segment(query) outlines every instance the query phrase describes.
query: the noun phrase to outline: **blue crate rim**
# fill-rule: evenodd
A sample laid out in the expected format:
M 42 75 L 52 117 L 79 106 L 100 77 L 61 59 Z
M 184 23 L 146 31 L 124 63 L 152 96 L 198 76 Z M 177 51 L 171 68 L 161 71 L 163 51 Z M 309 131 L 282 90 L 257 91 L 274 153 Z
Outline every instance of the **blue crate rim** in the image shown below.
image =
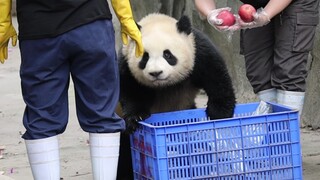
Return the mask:
M 194 122 L 186 123 L 182 124 L 164 125 L 158 125 L 156 126 L 149 123 L 147 123 L 143 121 L 139 121 L 138 123 L 143 126 L 146 126 L 152 128 L 157 128 L 176 127 L 189 125 L 200 124 L 209 123 L 207 122 L 213 123 L 225 121 L 230 121 L 240 119 L 250 119 L 253 117 L 261 117 L 272 116 L 276 116 L 280 114 L 291 114 L 298 113 L 298 111 L 297 109 L 293 109 L 287 106 L 271 102 L 266 102 L 269 104 L 279 106 L 287 109 L 287 111 L 278 112 L 274 112 L 269 114 L 256 115 L 239 117 L 224 118 L 218 119 L 208 119 L 204 121 Z M 185 112 L 199 110 L 205 110 L 205 108 L 195 108 L 197 109 L 192 109 L 180 110 L 181 112 Z M 163 114 L 162 115 L 173 113 L 171 112 L 165 112 L 161 113 L 155 113 L 150 116 Z M 241 105 L 252 105 L 260 103 L 258 102 L 250 102 L 252 103 L 238 104 Z M 172 112 L 176 112 L 178 111 L 174 111 Z

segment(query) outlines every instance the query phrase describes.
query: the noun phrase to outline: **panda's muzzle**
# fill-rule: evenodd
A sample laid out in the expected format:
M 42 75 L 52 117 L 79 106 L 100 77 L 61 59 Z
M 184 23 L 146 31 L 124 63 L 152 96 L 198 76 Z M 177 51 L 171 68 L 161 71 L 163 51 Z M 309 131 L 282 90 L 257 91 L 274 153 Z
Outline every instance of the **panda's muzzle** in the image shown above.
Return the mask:
M 164 72 L 162 71 L 153 71 L 155 72 L 150 72 L 149 75 L 153 77 L 158 79 L 158 77 Z

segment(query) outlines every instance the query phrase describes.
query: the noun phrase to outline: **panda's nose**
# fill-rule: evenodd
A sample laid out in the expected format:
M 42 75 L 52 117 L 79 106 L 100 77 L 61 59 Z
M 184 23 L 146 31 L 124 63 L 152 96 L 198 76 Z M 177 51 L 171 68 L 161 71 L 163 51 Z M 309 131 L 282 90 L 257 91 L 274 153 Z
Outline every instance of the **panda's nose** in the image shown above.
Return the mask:
M 159 75 L 163 73 L 163 71 L 157 71 L 153 72 L 150 72 L 149 74 L 154 77 L 158 77 Z

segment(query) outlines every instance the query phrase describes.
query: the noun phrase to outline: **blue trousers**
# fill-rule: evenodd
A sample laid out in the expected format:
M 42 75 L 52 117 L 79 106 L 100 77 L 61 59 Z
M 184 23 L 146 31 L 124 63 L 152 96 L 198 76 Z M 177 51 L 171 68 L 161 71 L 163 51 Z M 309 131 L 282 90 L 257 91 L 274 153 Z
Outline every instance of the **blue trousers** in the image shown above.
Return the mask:
M 25 139 L 39 139 L 54 136 L 63 133 L 67 127 L 69 113 L 68 108 L 68 93 L 70 77 L 72 77 L 75 92 L 76 108 L 77 116 L 81 127 L 84 131 L 94 133 L 111 133 L 124 130 L 126 122 L 114 113 L 119 97 L 119 78 L 118 65 L 116 56 L 114 32 L 112 21 L 108 20 L 99 20 L 89 24 L 84 25 L 53 38 L 20 41 L 21 61 L 20 75 L 23 98 L 26 104 L 23 120 L 26 131 L 22 137 Z

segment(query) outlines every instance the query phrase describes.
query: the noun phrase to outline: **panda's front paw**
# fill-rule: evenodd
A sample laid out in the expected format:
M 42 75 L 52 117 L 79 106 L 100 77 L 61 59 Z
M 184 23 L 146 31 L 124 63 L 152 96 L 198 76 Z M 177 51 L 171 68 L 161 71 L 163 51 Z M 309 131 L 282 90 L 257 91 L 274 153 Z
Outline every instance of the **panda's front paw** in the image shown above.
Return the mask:
M 215 106 L 208 106 L 206 109 L 206 113 L 209 119 L 212 120 L 225 118 L 229 118 L 233 117 L 234 108 L 232 107 Z
M 137 122 L 144 120 L 149 117 L 150 117 L 150 114 L 148 113 L 140 113 L 142 114 L 138 115 L 127 116 L 124 118 L 126 123 L 126 128 L 125 133 L 130 134 L 134 133 L 138 127 L 139 125 L 139 123 Z
M 125 133 L 130 134 L 134 132 L 135 132 L 135 131 L 139 125 L 138 122 L 141 121 L 140 117 L 136 116 L 132 116 L 127 118 L 126 117 L 125 123 L 126 121 L 126 128 Z

